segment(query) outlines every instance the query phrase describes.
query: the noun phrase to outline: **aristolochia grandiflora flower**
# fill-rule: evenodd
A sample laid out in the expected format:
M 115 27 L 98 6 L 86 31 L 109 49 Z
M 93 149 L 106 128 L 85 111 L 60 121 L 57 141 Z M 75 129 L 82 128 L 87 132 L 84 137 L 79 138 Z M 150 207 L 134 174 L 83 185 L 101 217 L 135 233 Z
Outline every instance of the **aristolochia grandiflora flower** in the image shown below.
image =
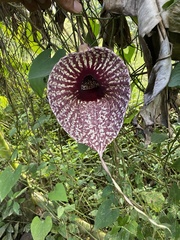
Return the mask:
M 106 147 L 117 135 L 122 125 L 130 94 L 130 77 L 127 68 L 121 59 L 110 50 L 102 47 L 96 47 L 86 50 L 88 51 L 73 53 L 64 57 L 55 65 L 49 77 L 48 84 L 48 95 L 50 106 L 58 121 L 65 131 L 78 142 L 86 144 L 97 151 L 101 156 Z

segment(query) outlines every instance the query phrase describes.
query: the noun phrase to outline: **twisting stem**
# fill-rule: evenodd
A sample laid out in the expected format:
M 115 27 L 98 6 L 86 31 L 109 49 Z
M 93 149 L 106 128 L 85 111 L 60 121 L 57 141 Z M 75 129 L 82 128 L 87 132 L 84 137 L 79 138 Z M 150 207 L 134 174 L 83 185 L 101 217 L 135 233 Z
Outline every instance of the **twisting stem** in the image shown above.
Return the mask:
M 150 222 L 157 227 L 164 229 L 166 229 L 171 233 L 170 229 L 164 225 L 160 224 L 158 224 L 145 213 L 133 204 L 131 200 L 124 194 L 120 187 L 112 176 L 105 162 L 102 157 L 102 153 L 99 153 L 100 158 L 102 165 L 104 169 L 111 179 L 114 185 L 117 190 L 123 197 L 126 202 L 131 206 L 139 213 L 141 214 L 149 220 L 149 222 Z

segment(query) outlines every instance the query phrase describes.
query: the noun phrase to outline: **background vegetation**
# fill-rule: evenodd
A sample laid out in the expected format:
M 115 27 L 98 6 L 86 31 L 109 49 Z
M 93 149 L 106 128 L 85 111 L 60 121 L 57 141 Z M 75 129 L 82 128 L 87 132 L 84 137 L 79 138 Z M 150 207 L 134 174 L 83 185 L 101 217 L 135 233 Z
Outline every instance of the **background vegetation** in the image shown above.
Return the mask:
M 123 126 L 117 138 L 106 150 L 104 157 L 112 174 L 126 195 L 144 212 L 158 223 L 170 228 L 166 229 L 157 228 L 125 202 L 123 198 L 115 190 L 110 180 L 102 169 L 99 157 L 94 151 L 78 144 L 69 137 L 58 124 L 50 109 L 46 95 L 46 84 L 48 76 L 55 62 L 66 53 L 77 50 L 81 40 L 86 41 L 90 46 L 103 45 L 101 28 L 102 20 L 100 15 L 102 8 L 99 2 L 92 0 L 90 7 L 84 3 L 84 15 L 72 15 L 61 10 L 55 6 L 48 10 L 30 13 L 20 5 L 12 4 L 1 4 L 0 9 L 1 13 L 0 32 L 0 160 L 0 239 L 31 239 L 30 230 L 35 240 L 54 240 L 66 239 L 70 240 L 83 239 L 121 239 L 125 240 L 136 239 L 172 239 L 176 240 L 180 239 L 180 189 L 179 185 L 180 175 L 180 126 L 176 115 L 171 108 L 170 115 L 172 134 L 170 138 L 167 129 L 157 125 L 151 137 L 151 144 L 147 146 L 144 140 L 144 135 L 140 124 L 137 129 L 131 124 L 134 119 L 139 111 L 143 104 L 143 95 L 146 84 L 146 70 L 138 40 L 136 23 L 127 18 L 132 39 L 129 46 L 123 49 L 116 43 L 114 51 L 124 59 L 128 66 L 131 74 L 131 99 Z M 107 18 L 113 19 L 118 17 L 111 16 Z

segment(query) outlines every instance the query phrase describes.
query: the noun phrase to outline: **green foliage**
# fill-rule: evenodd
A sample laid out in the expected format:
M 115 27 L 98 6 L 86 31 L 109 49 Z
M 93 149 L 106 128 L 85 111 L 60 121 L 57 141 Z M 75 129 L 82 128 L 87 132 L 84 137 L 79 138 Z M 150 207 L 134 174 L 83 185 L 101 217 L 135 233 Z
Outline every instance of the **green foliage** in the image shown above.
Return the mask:
M 0 178 L 0 202 L 2 202 L 7 195 L 15 184 L 16 184 L 20 177 L 21 173 L 21 165 L 19 165 L 17 169 L 14 171 L 12 171 L 11 167 L 7 167 L 2 173 L 1 171 Z
M 167 138 L 168 140 L 168 137 L 166 133 L 154 132 L 153 132 L 151 136 L 151 141 L 154 143 L 159 143 L 164 142 Z
M 8 144 L 4 137 L 3 133 L 0 129 L 0 158 L 3 159 L 9 160 L 11 156 L 11 152 L 9 148 Z
M 133 43 L 132 45 L 128 46 L 124 51 L 124 57 L 127 62 L 127 63 L 131 63 L 131 61 L 136 49 Z
M 168 86 L 171 87 L 180 87 L 180 63 L 177 63 L 173 69 L 172 71 L 170 80 Z
M 44 240 L 47 235 L 51 230 L 52 226 L 52 220 L 50 216 L 48 216 L 44 219 L 46 220 L 40 220 L 39 217 L 36 216 L 32 221 L 31 226 L 31 231 L 33 239 L 34 240 Z
M 161 7 L 165 10 L 167 10 L 172 6 L 178 1 L 180 0 L 170 0 L 168 1 Z
M 108 199 L 104 201 L 103 202 L 98 209 L 95 219 L 95 229 L 103 228 L 108 227 L 113 225 L 113 224 L 117 219 L 119 215 L 119 211 L 117 207 L 117 210 L 115 204 L 114 206 L 114 201 L 111 200 L 113 199 Z
M 142 192 L 141 195 L 143 199 L 152 210 L 156 212 L 161 212 L 163 207 L 165 203 L 165 199 L 162 193 L 161 192 L 151 191 L 145 191 L 147 192 Z
M 115 52 L 125 58 L 130 70 L 132 79 L 131 86 L 131 100 L 124 124 L 117 139 L 109 146 L 104 155 L 111 173 L 129 199 L 155 221 L 168 227 L 171 231 L 157 228 L 125 202 L 123 198 L 117 194 L 110 180 L 102 169 L 98 155 L 91 149 L 84 145 L 76 143 L 64 132 L 56 121 L 51 111 L 45 96 L 46 92 L 46 84 L 43 79 L 46 80 L 55 63 L 68 52 L 77 50 L 79 43 L 76 36 L 79 25 L 75 16 L 67 17 L 65 30 L 62 34 L 59 30 L 59 23 L 55 24 L 49 13 L 44 12 L 46 21 L 43 30 L 36 32 L 36 39 L 30 23 L 25 21 L 26 11 L 23 16 L 19 13 L 18 19 L 24 19 L 18 23 L 17 32 L 12 31 L 12 26 L 7 27 L 4 22 L 0 22 L 1 41 L 6 47 L 0 54 L 2 60 L 0 74 L 2 81 L 2 88 L 0 100 L 0 122 L 1 126 L 0 145 L 0 200 L 0 239 L 21 239 L 23 234 L 32 232 L 34 240 L 65 240 L 89 239 L 122 240 L 166 239 L 179 240 L 180 232 L 180 187 L 179 183 L 180 161 L 180 145 L 179 140 L 180 134 L 179 123 L 175 122 L 173 110 L 172 136 L 170 139 L 166 130 L 157 126 L 151 137 L 152 142 L 148 147 L 144 143 L 144 137 L 140 129 L 137 133 L 131 124 L 142 106 L 144 86 L 146 82 L 144 75 L 144 63 L 137 45 L 136 28 L 131 21 L 131 31 L 135 41 L 124 50 L 115 46 Z M 89 23 L 84 15 L 81 19 L 84 27 L 83 37 L 92 45 L 101 45 L 99 18 L 94 18 L 102 9 L 97 1 L 92 1 L 91 10 L 86 12 L 93 15 L 88 17 Z M 174 87 L 179 87 L 179 63 L 173 70 L 169 86 Z M 51 52 L 49 45 L 53 48 L 53 54 L 51 58 Z M 48 35 L 43 33 L 48 27 Z
M 89 147 L 84 144 L 80 143 L 78 143 L 78 150 L 80 153 L 84 153 L 88 148 Z
M 48 76 L 52 70 L 53 66 L 58 62 L 61 57 L 65 56 L 65 52 L 63 49 L 59 49 L 54 55 L 51 59 L 51 49 L 46 49 L 35 58 L 32 63 L 29 73 L 28 77 L 30 85 L 35 92 L 41 97 L 43 96 L 43 93 L 47 83 L 47 80 Z
M 66 196 L 66 191 L 62 183 L 57 183 L 53 191 L 49 192 L 48 196 L 51 201 L 61 201 L 68 202 L 67 195 Z

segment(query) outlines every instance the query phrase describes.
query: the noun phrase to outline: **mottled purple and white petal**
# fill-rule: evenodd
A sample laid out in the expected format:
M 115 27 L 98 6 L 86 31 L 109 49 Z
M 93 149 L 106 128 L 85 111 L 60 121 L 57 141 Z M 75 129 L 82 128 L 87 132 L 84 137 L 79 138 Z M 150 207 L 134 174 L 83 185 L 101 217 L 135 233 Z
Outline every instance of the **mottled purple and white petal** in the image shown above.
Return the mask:
M 102 154 L 108 144 L 117 136 L 122 125 L 127 106 L 130 96 L 130 76 L 127 68 L 121 59 L 112 51 L 106 48 L 99 47 L 95 47 L 83 52 L 72 53 L 62 58 L 54 67 L 49 77 L 48 84 L 48 95 L 50 106 L 58 121 L 65 131 L 79 143 L 83 143 L 96 150 L 97 152 Z

